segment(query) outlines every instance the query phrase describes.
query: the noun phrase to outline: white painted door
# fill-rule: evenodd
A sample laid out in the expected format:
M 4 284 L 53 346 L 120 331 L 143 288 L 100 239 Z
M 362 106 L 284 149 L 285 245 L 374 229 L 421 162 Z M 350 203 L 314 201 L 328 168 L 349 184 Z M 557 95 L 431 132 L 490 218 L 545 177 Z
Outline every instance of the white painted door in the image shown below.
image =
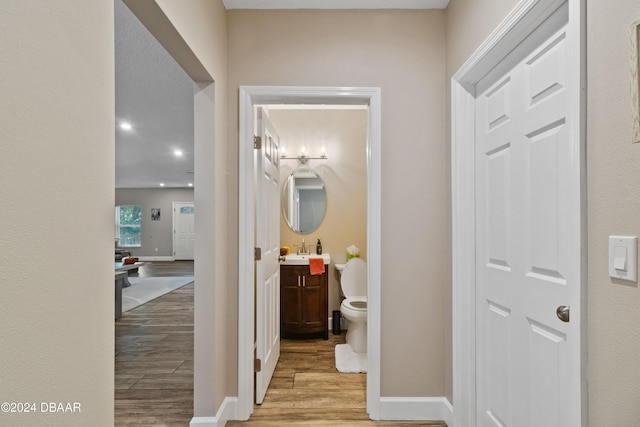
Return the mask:
M 579 118 L 568 116 L 567 75 L 567 36 L 565 27 L 541 44 L 537 42 L 511 70 L 488 82 L 480 82 L 476 105 L 476 222 L 477 237 L 476 320 L 477 426 L 545 427 L 581 425 L 580 325 L 581 253 L 581 154 L 579 138 L 568 131 L 568 123 Z M 570 322 L 562 321 L 555 311 L 561 306 L 570 306 Z
M 194 260 L 195 230 L 194 222 L 195 212 L 194 203 L 189 203 L 173 202 L 173 214 L 174 236 L 173 242 L 174 250 L 174 259 L 179 260 Z
M 256 261 L 256 357 L 260 362 L 261 368 L 256 374 L 256 403 L 262 403 L 280 355 L 280 273 L 279 258 L 280 236 L 280 199 L 278 190 L 279 174 L 279 138 L 267 116 L 259 107 L 257 113 L 257 127 L 262 146 L 256 150 L 256 247 L 261 248 L 261 260 Z

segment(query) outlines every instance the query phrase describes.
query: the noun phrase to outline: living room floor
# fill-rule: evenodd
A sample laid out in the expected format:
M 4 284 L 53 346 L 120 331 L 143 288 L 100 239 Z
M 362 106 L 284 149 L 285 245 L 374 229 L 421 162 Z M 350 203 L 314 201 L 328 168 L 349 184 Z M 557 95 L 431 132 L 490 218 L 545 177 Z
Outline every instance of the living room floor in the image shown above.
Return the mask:
M 135 273 L 131 272 L 129 276 L 136 277 L 164 277 L 187 276 L 194 276 L 194 261 L 153 261 L 151 262 L 147 262 Z
M 193 311 L 194 285 L 191 283 L 124 313 L 121 319 L 115 322 L 115 426 L 187 426 L 193 415 Z M 193 275 L 193 261 L 177 261 L 173 262 L 148 262 L 130 276 L 149 277 L 161 277 Z

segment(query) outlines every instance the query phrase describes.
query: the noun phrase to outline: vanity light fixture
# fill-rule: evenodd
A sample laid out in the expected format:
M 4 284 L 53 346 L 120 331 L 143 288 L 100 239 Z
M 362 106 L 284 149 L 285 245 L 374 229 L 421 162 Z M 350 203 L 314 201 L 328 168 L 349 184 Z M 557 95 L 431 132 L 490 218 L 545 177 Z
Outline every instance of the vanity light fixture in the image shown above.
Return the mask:
M 304 146 L 302 146 L 298 155 L 296 156 L 287 156 L 286 151 L 284 147 L 280 147 L 280 159 L 298 159 L 299 164 L 303 165 L 307 163 L 311 159 L 319 159 L 326 160 L 327 158 L 326 150 L 324 146 L 321 147 L 321 152 L 319 157 L 311 157 L 308 155 Z

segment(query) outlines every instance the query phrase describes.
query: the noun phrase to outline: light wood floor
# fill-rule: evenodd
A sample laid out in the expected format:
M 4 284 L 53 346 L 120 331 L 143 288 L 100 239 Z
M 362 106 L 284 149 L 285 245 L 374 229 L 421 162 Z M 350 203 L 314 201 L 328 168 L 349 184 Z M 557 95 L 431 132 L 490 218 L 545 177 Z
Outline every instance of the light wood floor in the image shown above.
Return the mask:
M 242 422 L 234 421 L 227 423 L 227 427 L 260 426 L 268 427 L 285 426 L 309 427 L 318 426 L 415 426 L 446 427 L 446 423 L 439 421 L 428 422 L 422 421 L 409 422 L 371 421 L 366 413 L 366 374 L 353 374 L 339 373 L 335 367 L 334 345 L 344 343 L 345 331 L 340 335 L 329 334 L 329 340 L 281 340 L 281 355 L 263 403 L 255 406 L 254 412 L 249 421 Z
M 187 426 L 193 415 L 193 283 L 172 292 L 123 314 L 123 318 L 116 322 L 115 426 Z M 256 407 L 250 421 L 226 423 L 228 427 L 273 426 L 417 426 L 446 427 L 445 422 L 378 422 L 370 421 L 366 413 L 366 374 L 341 374 L 335 369 L 334 346 L 344 342 L 344 332 L 340 335 L 329 335 L 329 340 L 281 340 L 281 356 L 263 404 Z M 139 271 L 140 276 L 193 275 L 193 263 L 157 263 L 146 263 Z M 170 275 L 171 264 L 177 271 Z

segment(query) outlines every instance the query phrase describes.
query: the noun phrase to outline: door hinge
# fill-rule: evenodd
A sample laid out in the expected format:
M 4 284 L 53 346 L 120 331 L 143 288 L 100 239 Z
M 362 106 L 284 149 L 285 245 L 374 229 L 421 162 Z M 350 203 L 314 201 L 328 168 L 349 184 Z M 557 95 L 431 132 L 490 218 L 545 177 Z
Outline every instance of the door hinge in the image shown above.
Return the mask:
M 255 247 L 254 250 L 254 260 L 256 261 L 260 261 L 261 259 L 261 248 L 257 247 Z
M 259 359 L 254 359 L 254 372 L 261 372 L 261 360 Z
M 260 136 L 254 136 L 254 149 L 261 149 L 262 147 L 262 140 Z

